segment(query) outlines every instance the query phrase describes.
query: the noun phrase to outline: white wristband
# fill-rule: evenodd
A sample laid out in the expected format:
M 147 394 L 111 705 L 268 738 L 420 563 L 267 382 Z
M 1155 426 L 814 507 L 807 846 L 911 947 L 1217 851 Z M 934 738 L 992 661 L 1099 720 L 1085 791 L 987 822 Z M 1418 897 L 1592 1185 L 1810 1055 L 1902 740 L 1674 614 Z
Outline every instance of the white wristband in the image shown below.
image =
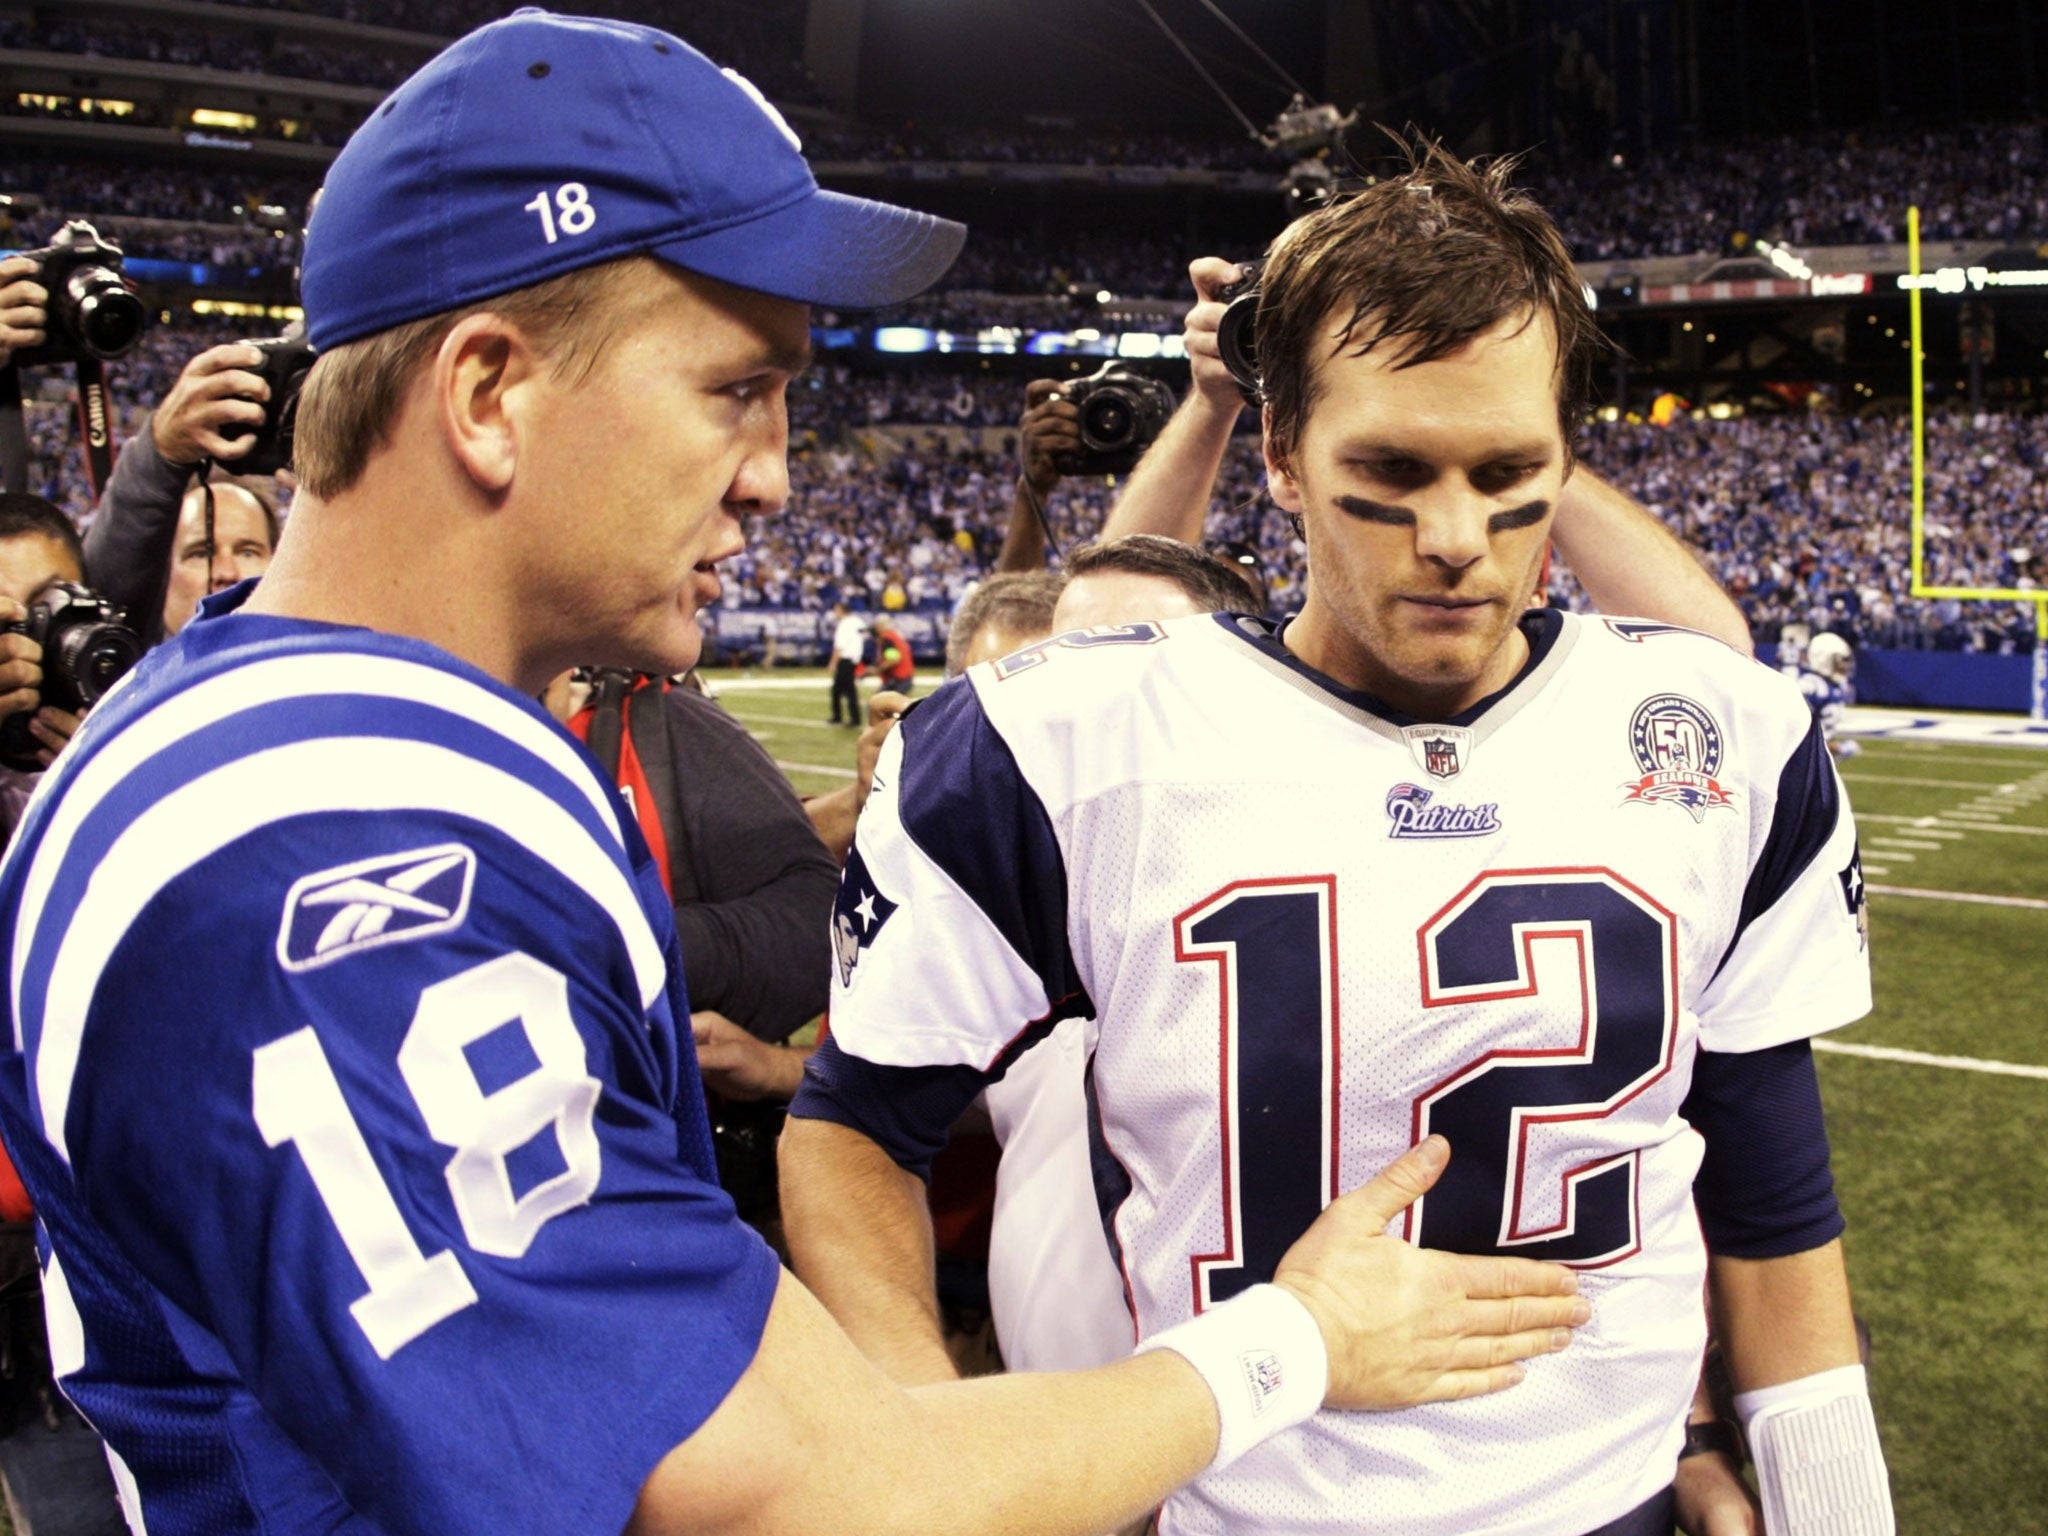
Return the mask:
M 1838 1368 L 1738 1395 L 1733 1402 L 1757 1469 L 1767 1536 L 1893 1536 L 1895 1525 L 1888 1480 L 1862 1365 Z
M 1203 1377 L 1216 1401 L 1220 1430 L 1217 1450 L 1208 1470 L 1217 1470 L 1272 1436 L 1306 1421 L 1320 1408 L 1328 1385 L 1328 1352 L 1318 1325 L 1300 1300 L 1281 1287 L 1265 1283 L 1139 1344 L 1137 1353 L 1164 1348 L 1183 1356 Z

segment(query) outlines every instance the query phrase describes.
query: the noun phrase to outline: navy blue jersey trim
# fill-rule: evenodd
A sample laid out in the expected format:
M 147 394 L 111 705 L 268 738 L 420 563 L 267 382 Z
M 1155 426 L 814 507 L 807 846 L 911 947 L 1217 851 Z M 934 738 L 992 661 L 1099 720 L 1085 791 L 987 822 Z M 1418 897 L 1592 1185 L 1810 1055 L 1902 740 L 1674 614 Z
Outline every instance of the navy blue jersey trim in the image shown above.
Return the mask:
M 908 838 L 968 896 L 1037 977 L 1056 1006 L 1078 997 L 1078 1013 L 1093 1014 L 1067 936 L 1067 872 L 1051 821 L 1040 798 L 1024 778 L 1009 747 L 987 717 L 974 686 L 964 678 L 946 684 L 900 725 L 904 740 L 899 799 L 901 822 Z
M 1690 1091 L 1680 1113 L 1705 1139 L 1705 1155 L 1694 1185 L 1695 1202 L 1708 1246 L 1714 1254 L 1750 1259 L 1772 1258 L 1808 1251 L 1832 1240 L 1845 1229 L 1831 1180 L 1830 1153 L 1810 1043 L 1802 1039 L 1751 1053 L 1699 1052 Z
M 838 1123 L 873 1140 L 900 1166 L 928 1181 L 932 1159 L 948 1143 L 953 1125 L 987 1084 L 1001 1080 L 1017 1059 L 1050 1036 L 1057 1024 L 1068 1018 L 1089 1016 L 1092 1011 L 1083 993 L 1057 1001 L 1044 1017 L 1031 1022 L 1003 1048 L 987 1071 L 964 1065 L 910 1067 L 877 1064 L 844 1050 L 830 1034 L 807 1060 L 802 1082 L 788 1109 L 790 1116 Z
M 1349 688 L 1302 661 L 1284 645 L 1284 630 L 1291 619 L 1278 622 L 1229 614 L 1211 616 L 1227 632 L 1305 678 L 1341 702 L 1371 714 L 1400 729 L 1425 722 L 1366 691 Z M 1544 608 L 1527 611 L 1517 622 L 1531 649 L 1526 661 L 1507 684 L 1446 721 L 1426 722 L 1469 727 L 1514 691 L 1543 663 L 1563 631 L 1563 615 L 1558 610 Z
M 821 1120 L 845 1126 L 875 1142 L 898 1165 L 928 1182 L 932 1160 L 948 1141 L 952 1126 L 983 1088 L 988 1078 L 976 1068 L 962 1065 L 910 1067 L 878 1065 L 842 1049 L 835 1038 L 828 1036 L 806 1061 L 803 1079 L 788 1109 L 792 1118 Z
M 1084 1098 L 1091 1176 L 1104 1238 L 1117 1271 L 1125 1304 L 1135 1323 L 1135 1304 L 1130 1285 L 1125 1255 L 1115 1226 L 1116 1218 L 1135 1187 L 1132 1177 L 1106 1141 L 1095 1082 L 1095 1059 L 1091 1054 L 1083 1075 Z
M 1733 934 L 1715 971 L 1716 977 L 1727 964 L 1750 924 L 1769 911 L 1802 876 L 1832 837 L 1841 817 L 1842 803 L 1824 732 L 1816 717 L 1780 773 L 1770 831 L 1746 885 Z

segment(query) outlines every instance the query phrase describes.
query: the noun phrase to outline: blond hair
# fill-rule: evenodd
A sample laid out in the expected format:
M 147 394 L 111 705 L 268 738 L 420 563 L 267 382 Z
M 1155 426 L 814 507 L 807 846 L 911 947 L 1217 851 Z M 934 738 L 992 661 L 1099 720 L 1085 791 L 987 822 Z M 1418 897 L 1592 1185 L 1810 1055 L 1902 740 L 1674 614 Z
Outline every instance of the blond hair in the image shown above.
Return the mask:
M 375 333 L 320 354 L 306 380 L 299 404 L 292 467 L 307 492 L 327 500 L 354 486 L 373 452 L 387 443 L 408 391 L 458 322 L 477 314 L 496 314 L 514 323 L 550 363 L 556 379 L 585 378 L 618 328 L 620 300 L 657 266 L 652 257 L 634 256 L 587 267 L 535 285 Z

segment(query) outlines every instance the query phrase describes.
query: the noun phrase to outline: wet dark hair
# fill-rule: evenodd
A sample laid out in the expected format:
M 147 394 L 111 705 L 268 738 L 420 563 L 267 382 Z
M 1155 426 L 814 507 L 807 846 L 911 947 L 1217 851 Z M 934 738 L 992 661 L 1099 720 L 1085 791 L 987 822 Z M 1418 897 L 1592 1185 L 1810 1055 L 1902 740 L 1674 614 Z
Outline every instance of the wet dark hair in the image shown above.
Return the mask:
M 1265 261 L 1256 329 L 1261 388 L 1275 458 L 1290 461 L 1317 395 L 1322 362 L 1346 351 L 1362 356 L 1383 345 L 1398 350 L 1397 368 L 1413 367 L 1452 354 L 1504 321 L 1549 316 L 1557 334 L 1557 409 L 1567 457 L 1589 405 L 1593 364 L 1609 345 L 1597 328 L 1566 245 L 1552 220 L 1532 198 L 1509 185 L 1515 158 L 1465 162 L 1425 135 L 1398 138 L 1409 169 L 1304 217 L 1276 239 Z

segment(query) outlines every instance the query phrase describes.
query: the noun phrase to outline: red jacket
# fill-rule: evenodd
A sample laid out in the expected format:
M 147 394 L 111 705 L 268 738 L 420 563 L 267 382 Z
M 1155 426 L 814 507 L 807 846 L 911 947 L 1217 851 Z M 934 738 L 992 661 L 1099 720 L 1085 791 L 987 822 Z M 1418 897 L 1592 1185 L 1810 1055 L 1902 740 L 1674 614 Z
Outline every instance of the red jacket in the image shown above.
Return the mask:
M 894 629 L 883 628 L 875 631 L 876 664 L 875 669 L 881 677 L 890 682 L 905 682 L 915 676 L 915 661 L 908 642 Z

